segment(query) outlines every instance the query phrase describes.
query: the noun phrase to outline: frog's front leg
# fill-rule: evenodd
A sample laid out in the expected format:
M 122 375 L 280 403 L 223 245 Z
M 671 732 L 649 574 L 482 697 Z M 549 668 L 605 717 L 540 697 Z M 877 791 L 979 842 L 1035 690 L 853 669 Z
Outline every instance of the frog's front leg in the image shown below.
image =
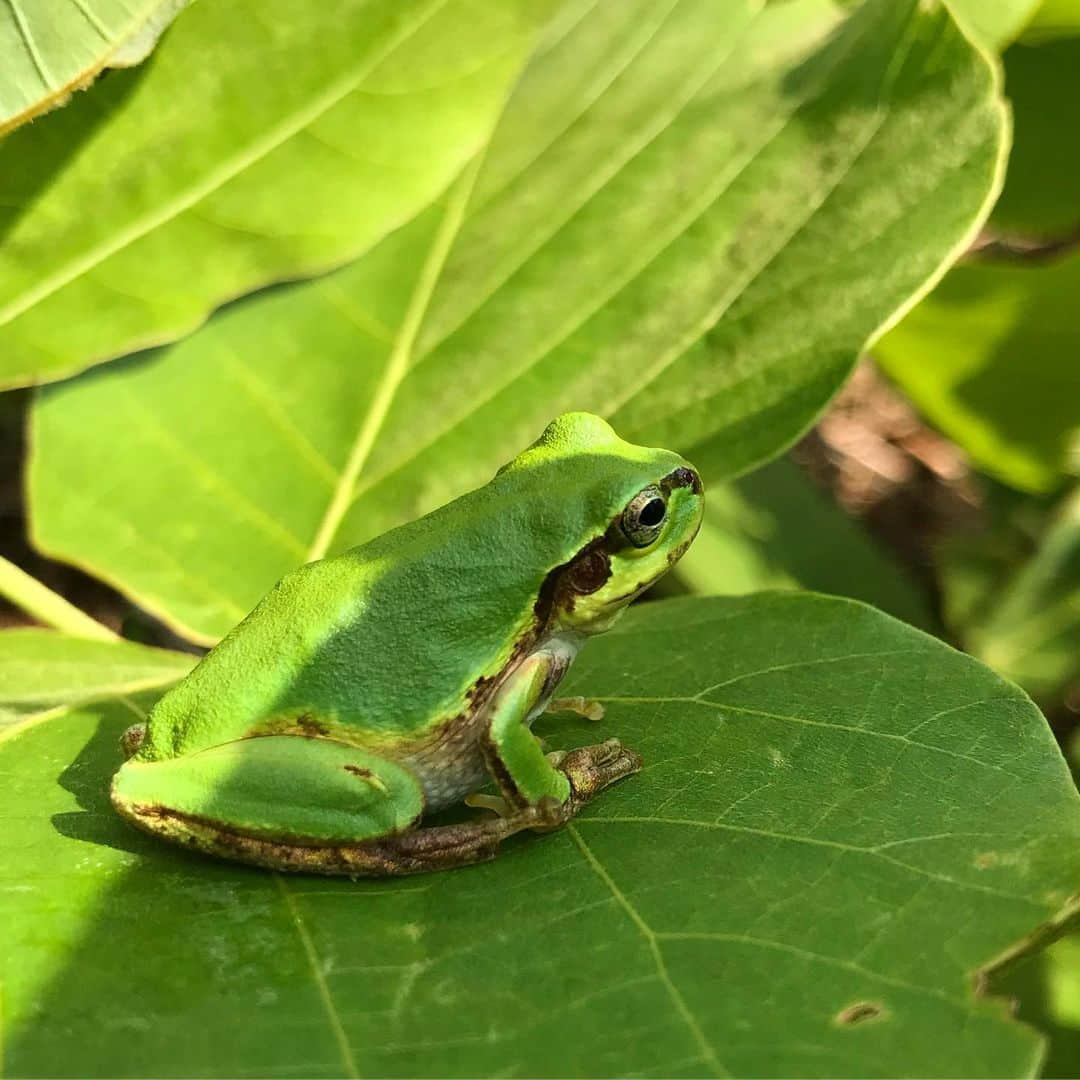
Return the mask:
M 490 723 L 481 744 L 485 762 L 511 810 L 509 816 L 536 808 L 544 813 L 542 821 L 529 827 L 539 829 L 554 828 L 573 817 L 590 798 L 611 784 L 641 769 L 641 758 L 614 738 L 596 745 L 579 748 L 562 755 L 546 755 L 528 725 L 543 710 L 569 663 L 568 657 L 557 647 L 551 650 L 544 649 L 526 658 L 501 686 L 490 706 Z

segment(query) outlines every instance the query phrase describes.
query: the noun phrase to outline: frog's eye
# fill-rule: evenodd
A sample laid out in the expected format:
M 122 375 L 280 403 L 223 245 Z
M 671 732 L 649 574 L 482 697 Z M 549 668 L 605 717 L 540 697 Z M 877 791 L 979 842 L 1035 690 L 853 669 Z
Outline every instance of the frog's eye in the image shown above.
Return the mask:
M 644 489 L 635 496 L 623 511 L 621 522 L 622 531 L 635 547 L 646 547 L 654 541 L 659 534 L 666 515 L 666 503 L 661 489 L 655 486 L 651 486 Z

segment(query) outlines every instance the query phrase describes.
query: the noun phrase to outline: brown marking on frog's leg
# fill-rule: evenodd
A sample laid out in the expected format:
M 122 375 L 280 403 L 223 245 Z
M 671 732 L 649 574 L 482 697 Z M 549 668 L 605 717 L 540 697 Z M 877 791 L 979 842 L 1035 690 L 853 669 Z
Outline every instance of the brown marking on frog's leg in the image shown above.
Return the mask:
M 347 764 L 343 766 L 345 770 L 384 794 L 388 792 L 388 788 L 381 778 L 376 775 L 371 769 L 351 764 Z
M 169 817 L 168 837 L 185 846 L 232 861 L 288 872 L 357 877 L 400 876 L 468 865 L 494 859 L 503 840 L 523 830 L 549 828 L 555 824 L 553 806 L 528 807 L 507 817 L 488 818 L 456 824 L 415 829 L 388 838 L 356 844 L 328 845 L 301 845 L 253 837 L 159 807 L 143 807 L 139 816 Z M 154 832 L 163 833 L 160 820 Z

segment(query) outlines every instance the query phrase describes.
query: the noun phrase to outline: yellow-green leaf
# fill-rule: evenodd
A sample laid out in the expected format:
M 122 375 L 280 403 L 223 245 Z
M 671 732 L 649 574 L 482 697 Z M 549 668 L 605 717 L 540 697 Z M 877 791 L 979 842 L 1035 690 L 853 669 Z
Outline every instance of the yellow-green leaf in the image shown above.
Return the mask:
M 169 685 L 184 675 L 194 663 L 195 656 L 149 647 L 118 639 L 112 642 L 85 639 L 37 628 L 17 628 L 0 632 L 0 732 L 11 724 L 58 709 Z
M 72 92 L 88 85 L 106 66 L 128 66 L 143 61 L 166 26 L 185 4 L 187 0 L 138 0 L 134 4 L 118 0 L 8 0 L 0 13 L 0 134 L 67 101 Z
M 175 338 L 197 325 L 220 303 L 262 285 L 339 265 L 366 249 L 434 198 L 482 143 L 550 5 L 546 0 L 358 0 L 298 4 L 287 0 L 237 0 L 196 4 L 177 23 L 147 66 L 115 74 L 62 111 L 13 134 L 0 148 L 0 386 L 62 377 L 96 362 Z
M 575 0 L 533 60 L 502 114 L 491 141 L 444 197 L 349 266 L 322 279 L 248 298 L 169 350 L 114 364 L 45 390 L 35 407 L 30 484 L 33 536 L 45 551 L 88 567 L 196 640 L 212 641 L 237 621 L 282 574 L 305 560 L 353 545 L 484 482 L 561 410 L 602 412 L 627 439 L 681 449 L 711 477 L 728 478 L 777 453 L 810 424 L 843 380 L 867 339 L 930 281 L 977 226 L 997 185 L 1004 142 L 1003 109 L 992 71 L 939 5 L 873 0 L 840 24 L 833 4 L 808 0 L 765 6 L 647 0 L 601 5 Z

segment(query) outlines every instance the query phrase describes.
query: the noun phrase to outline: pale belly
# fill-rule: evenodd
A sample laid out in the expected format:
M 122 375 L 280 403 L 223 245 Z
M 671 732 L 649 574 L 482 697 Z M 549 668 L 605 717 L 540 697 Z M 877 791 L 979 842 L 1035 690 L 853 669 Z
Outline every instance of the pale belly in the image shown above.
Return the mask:
M 486 717 L 480 716 L 454 725 L 428 744 L 397 759 L 414 773 L 422 786 L 427 812 L 435 812 L 460 803 L 465 796 L 477 791 L 486 785 L 489 779 L 480 749 L 479 739 L 486 725 Z
M 397 759 L 417 776 L 423 789 L 427 811 L 434 812 L 460 803 L 464 797 L 486 786 L 491 781 L 481 751 L 481 740 L 489 724 L 490 710 L 498 706 L 498 690 L 485 706 L 470 717 L 454 721 L 430 741 Z M 521 721 L 529 727 L 544 708 L 575 657 L 580 646 L 580 639 L 570 635 L 559 635 L 547 640 L 537 651 L 545 653 L 550 663 L 550 677 L 540 699 Z

